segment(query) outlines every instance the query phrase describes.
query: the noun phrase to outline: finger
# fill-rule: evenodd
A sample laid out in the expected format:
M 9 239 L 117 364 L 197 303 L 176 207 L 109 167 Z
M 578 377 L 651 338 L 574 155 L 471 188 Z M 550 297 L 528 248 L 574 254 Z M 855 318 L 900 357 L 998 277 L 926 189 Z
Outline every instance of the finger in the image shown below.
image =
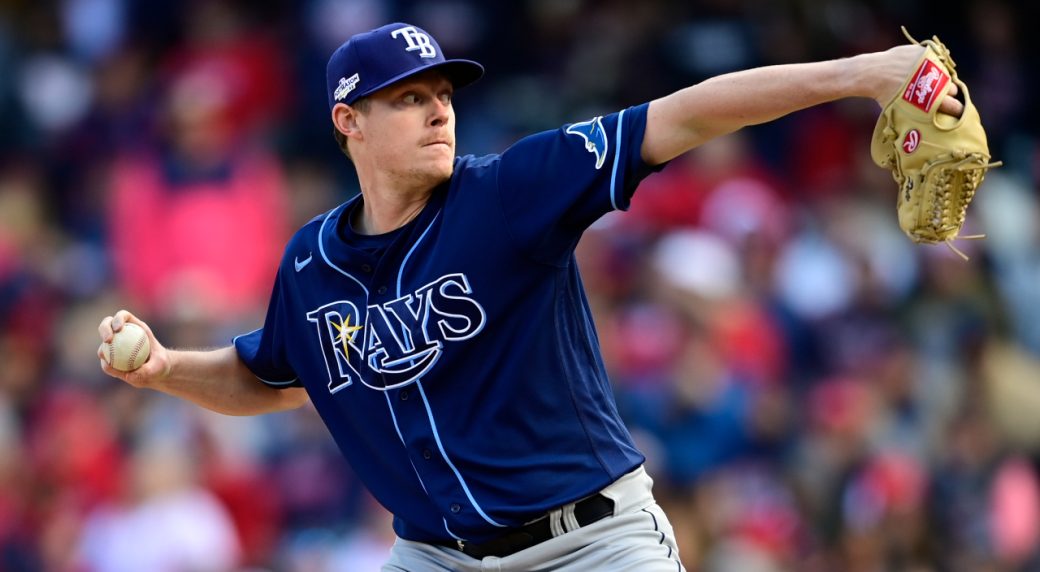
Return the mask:
M 954 96 L 958 95 L 960 91 L 959 88 L 958 84 L 954 82 L 949 82 L 951 83 L 950 88 L 948 91 L 948 95 Z
M 102 341 L 107 342 L 111 341 L 113 334 L 112 324 L 113 318 L 109 316 L 103 319 L 99 325 L 98 331 Z
M 149 355 L 145 362 L 136 369 L 129 373 L 133 376 L 144 379 L 151 379 L 159 377 L 162 372 L 163 366 L 160 362 L 160 358 L 152 359 L 156 352 L 152 351 Z
M 940 105 L 939 112 L 956 117 L 960 117 L 964 110 L 964 105 L 958 100 L 949 96 L 945 96 Z
M 131 322 L 138 323 L 138 321 L 131 312 L 125 310 L 120 310 L 113 316 L 112 326 L 114 331 L 119 331 L 125 323 Z
M 100 364 L 102 371 L 106 374 L 112 377 L 119 379 L 123 381 L 127 381 L 126 377 L 128 373 L 120 371 L 114 368 L 103 359 L 100 359 Z
M 123 372 L 123 380 L 129 384 L 135 387 L 142 387 L 140 368 L 131 372 Z
M 141 327 L 145 332 L 149 339 L 150 343 L 154 346 L 157 342 L 157 341 L 149 325 L 145 322 L 131 315 L 130 317 L 132 322 Z
M 148 387 L 161 376 L 163 366 L 161 360 L 153 359 L 151 354 L 144 364 L 133 370 L 128 372 L 122 372 L 122 377 L 124 381 L 136 387 Z

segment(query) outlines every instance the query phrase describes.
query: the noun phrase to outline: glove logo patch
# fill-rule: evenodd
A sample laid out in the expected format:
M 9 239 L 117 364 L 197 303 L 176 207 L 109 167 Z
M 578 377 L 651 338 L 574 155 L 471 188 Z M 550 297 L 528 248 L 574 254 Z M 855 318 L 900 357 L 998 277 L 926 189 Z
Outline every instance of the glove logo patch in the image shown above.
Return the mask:
M 907 154 L 911 154 L 918 148 L 920 141 L 920 132 L 916 129 L 911 129 L 905 136 L 902 145 L 903 151 Z
M 903 95 L 903 99 L 927 113 L 930 109 L 949 80 L 949 75 L 931 60 L 925 59 L 910 81 Z

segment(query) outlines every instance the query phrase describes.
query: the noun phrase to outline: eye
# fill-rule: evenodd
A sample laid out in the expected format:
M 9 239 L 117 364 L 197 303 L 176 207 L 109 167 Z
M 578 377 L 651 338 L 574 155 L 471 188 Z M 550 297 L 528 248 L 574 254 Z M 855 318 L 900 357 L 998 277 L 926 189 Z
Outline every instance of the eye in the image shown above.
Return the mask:
M 402 102 L 406 104 L 411 105 L 419 103 L 420 99 L 418 95 L 414 93 L 410 92 L 405 94 L 402 98 Z
M 446 105 L 451 103 L 453 97 L 453 93 L 449 91 L 446 91 L 439 94 L 439 98 L 442 103 Z

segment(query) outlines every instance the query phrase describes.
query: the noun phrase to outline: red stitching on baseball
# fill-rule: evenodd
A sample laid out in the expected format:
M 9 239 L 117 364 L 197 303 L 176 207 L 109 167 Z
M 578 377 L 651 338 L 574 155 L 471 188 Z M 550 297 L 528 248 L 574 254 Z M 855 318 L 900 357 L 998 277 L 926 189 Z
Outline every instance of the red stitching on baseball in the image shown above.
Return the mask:
M 147 340 L 146 336 L 142 336 L 135 345 L 128 358 L 127 369 L 131 370 L 135 369 L 134 364 L 137 357 L 144 344 Z
M 108 342 L 108 350 L 109 356 L 108 363 L 113 367 L 115 367 L 115 349 L 114 344 Z

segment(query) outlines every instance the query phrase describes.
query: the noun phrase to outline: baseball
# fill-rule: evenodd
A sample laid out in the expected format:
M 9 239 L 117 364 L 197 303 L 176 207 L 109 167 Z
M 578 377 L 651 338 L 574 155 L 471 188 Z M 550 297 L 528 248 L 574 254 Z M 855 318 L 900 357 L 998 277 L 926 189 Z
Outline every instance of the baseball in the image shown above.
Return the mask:
M 134 323 L 125 323 L 121 330 L 115 333 L 111 342 L 102 342 L 104 360 L 115 369 L 126 372 L 135 370 L 146 362 L 149 356 L 150 348 L 148 337 L 144 329 Z

